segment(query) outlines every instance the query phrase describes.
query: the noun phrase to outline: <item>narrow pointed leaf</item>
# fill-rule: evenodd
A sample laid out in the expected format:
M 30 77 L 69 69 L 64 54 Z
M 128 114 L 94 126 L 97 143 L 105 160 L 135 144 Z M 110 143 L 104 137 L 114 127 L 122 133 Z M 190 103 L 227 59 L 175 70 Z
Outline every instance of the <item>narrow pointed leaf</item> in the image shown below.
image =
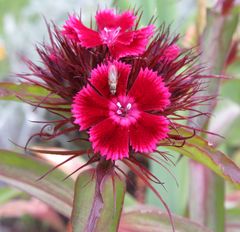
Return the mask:
M 21 195 L 23 193 L 17 189 L 10 187 L 1 187 L 0 190 L 0 206 L 5 203 L 6 203 L 11 200 Z
M 11 151 L 5 150 L 0 150 L 0 180 L 5 182 L 20 189 L 41 200 L 45 202 L 51 206 L 64 215 L 69 217 L 71 213 L 73 194 L 73 180 L 69 178 L 68 180 L 62 181 L 66 175 L 62 172 L 60 170 L 56 170 L 41 180 L 36 180 L 40 177 L 53 167 L 42 160 L 34 158 L 30 156 L 19 154 Z
M 0 99 L 3 100 L 8 100 L 19 101 L 19 97 L 18 99 L 17 96 L 27 96 L 31 99 L 35 97 L 44 97 L 48 95 L 49 93 L 47 90 L 38 86 L 29 84 L 27 83 L 18 84 L 9 82 L 1 82 L 0 85 Z
M 73 208 L 72 217 L 72 224 L 73 232 L 84 231 L 117 231 L 118 225 L 120 218 L 124 197 L 125 188 L 125 184 L 119 177 L 114 174 L 107 174 L 101 179 L 97 178 L 96 171 L 92 169 L 84 172 L 80 174 L 76 182 L 75 187 L 75 192 Z
M 220 176 L 227 180 L 231 181 L 239 187 L 240 187 L 240 168 L 228 157 L 223 153 L 215 148 L 209 143 L 205 140 L 199 136 L 198 137 L 197 135 L 192 138 L 187 140 L 183 147 L 173 147 L 175 146 L 168 147 L 168 149 L 177 151 L 186 156 L 202 164 L 210 169 Z M 182 135 L 186 136 L 190 136 L 191 132 L 182 129 L 177 131 Z
M 147 206 L 141 206 L 136 208 L 131 209 L 123 213 L 122 216 L 119 228 L 119 232 L 156 232 L 172 232 L 172 228 L 169 223 L 169 219 L 167 214 L 161 212 L 155 208 Z M 200 225 L 185 218 L 173 215 L 174 222 L 176 231 L 181 232 L 210 232 L 210 230 Z

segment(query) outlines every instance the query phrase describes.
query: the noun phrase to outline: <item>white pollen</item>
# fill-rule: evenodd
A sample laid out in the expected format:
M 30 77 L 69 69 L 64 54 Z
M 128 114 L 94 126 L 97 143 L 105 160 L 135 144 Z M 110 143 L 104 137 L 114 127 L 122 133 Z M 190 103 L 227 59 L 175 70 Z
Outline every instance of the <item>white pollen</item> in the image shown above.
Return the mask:
M 110 30 L 106 27 L 105 26 L 103 30 L 106 32 L 109 32 Z
M 119 115 L 123 114 L 122 113 L 122 112 L 119 108 L 117 111 L 118 116 Z
M 116 105 L 120 108 L 122 107 L 121 103 L 119 102 L 118 101 Z
M 126 107 L 127 110 L 130 110 L 132 106 L 131 103 L 128 103 Z

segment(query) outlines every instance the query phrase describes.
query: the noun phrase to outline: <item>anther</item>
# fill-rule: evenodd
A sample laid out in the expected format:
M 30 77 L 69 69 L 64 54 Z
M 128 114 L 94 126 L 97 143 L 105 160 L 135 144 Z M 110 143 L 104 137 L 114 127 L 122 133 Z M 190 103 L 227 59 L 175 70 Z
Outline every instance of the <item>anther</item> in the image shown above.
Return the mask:
M 122 107 L 121 103 L 119 102 L 118 101 L 116 105 L 120 108 Z
M 131 103 L 128 103 L 126 107 L 127 110 L 130 110 L 132 106 Z
M 117 113 L 118 115 L 122 115 L 122 111 L 119 109 L 118 108 Z

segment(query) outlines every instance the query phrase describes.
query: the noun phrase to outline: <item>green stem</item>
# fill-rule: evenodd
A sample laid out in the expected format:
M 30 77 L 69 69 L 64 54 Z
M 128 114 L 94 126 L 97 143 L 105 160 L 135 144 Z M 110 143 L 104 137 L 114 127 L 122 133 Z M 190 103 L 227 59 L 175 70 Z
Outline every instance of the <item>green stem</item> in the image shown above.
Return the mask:
M 73 232 L 84 231 L 117 231 L 121 215 L 124 200 L 125 192 L 125 181 L 120 178 L 114 171 L 113 163 L 104 159 L 101 159 L 98 164 L 96 168 L 84 171 L 79 175 L 75 185 L 75 190 L 73 206 L 72 217 L 72 222 Z

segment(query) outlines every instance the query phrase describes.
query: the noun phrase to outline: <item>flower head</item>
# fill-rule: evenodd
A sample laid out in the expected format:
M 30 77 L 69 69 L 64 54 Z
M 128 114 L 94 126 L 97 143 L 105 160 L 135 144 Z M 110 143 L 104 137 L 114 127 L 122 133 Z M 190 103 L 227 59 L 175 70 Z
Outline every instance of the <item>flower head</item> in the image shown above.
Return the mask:
M 152 25 L 142 28 L 138 30 L 134 30 L 135 23 L 136 17 L 131 11 L 126 11 L 120 14 L 115 14 L 113 10 L 104 10 L 98 12 L 95 17 L 96 18 L 97 30 L 93 30 L 84 26 L 80 19 L 75 16 L 70 16 L 66 22 L 64 26 L 63 33 L 69 38 L 76 41 L 84 47 L 90 48 L 102 45 L 106 45 L 109 49 L 112 57 L 117 58 L 126 56 L 139 55 L 143 53 L 145 49 L 149 39 L 153 34 L 154 25 Z
M 37 107 L 44 108 L 61 118 L 48 122 L 39 133 L 33 135 L 30 139 L 35 136 L 39 136 L 43 139 L 49 140 L 65 134 L 76 135 L 81 139 L 79 132 L 87 132 L 90 138 L 85 138 L 92 148 L 93 155 L 98 159 L 102 156 L 107 159 L 114 160 L 129 158 L 136 154 L 141 153 L 145 155 L 155 151 L 158 146 L 165 145 L 175 146 L 177 140 L 184 142 L 187 138 L 178 133 L 178 129 L 183 127 L 198 130 L 197 127 L 184 125 L 180 122 L 206 113 L 195 111 L 194 107 L 210 100 L 211 96 L 195 96 L 199 91 L 203 91 L 202 79 L 207 79 L 201 74 L 202 68 L 194 64 L 197 56 L 191 50 L 183 53 L 177 45 L 178 36 L 170 40 L 169 30 L 162 26 L 151 42 L 146 40 L 148 44 L 143 53 L 133 57 L 127 56 L 120 59 L 113 57 L 110 49 L 105 45 L 88 48 L 81 43 L 75 30 L 71 25 L 76 20 L 77 25 L 82 23 L 74 17 L 65 26 L 64 32 L 55 27 L 53 33 L 49 27 L 51 45 L 44 44 L 36 49 L 41 58 L 43 65 L 39 66 L 30 61 L 27 62 L 32 73 L 19 74 L 20 78 L 45 89 L 50 93 L 46 96 L 31 96 L 18 96 L 26 102 Z M 97 13 L 99 31 L 105 27 L 103 18 L 113 16 L 115 20 L 111 21 L 111 28 L 120 25 L 126 33 L 133 33 L 137 31 L 126 31 L 134 25 L 135 16 L 128 11 L 118 15 L 114 14 L 111 10 L 105 10 Z M 182 116 L 180 111 L 193 111 L 197 115 L 187 116 Z M 94 41 L 98 41 L 98 37 L 91 36 L 92 30 L 83 35 L 88 36 Z M 45 129 L 49 124 L 53 125 L 53 133 L 49 133 Z M 73 37 L 69 37 L 71 30 Z
M 79 125 L 81 130 L 89 129 L 90 140 L 95 152 L 100 154 L 108 159 L 117 160 L 125 157 L 129 157 L 129 152 L 131 149 L 136 152 L 151 152 L 156 148 L 156 144 L 161 140 L 167 137 L 169 123 L 167 118 L 162 115 L 162 113 L 170 103 L 170 94 L 167 87 L 165 87 L 162 78 L 155 72 L 146 68 L 140 70 L 131 88 L 127 89 L 128 80 L 132 66 L 119 62 L 113 63 L 103 64 L 92 71 L 90 82 L 86 87 L 79 91 L 75 98 L 72 108 L 72 112 L 75 118 L 75 123 Z M 109 81 L 113 64 L 116 70 L 116 93 L 112 94 L 110 90 Z
M 36 107 L 44 108 L 55 115 L 56 119 L 46 121 L 39 133 L 33 135 L 29 140 L 36 136 L 49 141 L 62 135 L 68 136 L 72 142 L 78 139 L 84 142 L 84 148 L 69 151 L 33 150 L 38 152 L 73 155 L 58 166 L 80 155 L 87 154 L 89 158 L 86 164 L 72 172 L 73 174 L 85 166 L 97 162 L 107 162 L 112 167 L 119 169 L 115 161 L 120 160 L 134 172 L 155 192 L 166 208 L 171 219 L 171 214 L 165 202 L 151 184 L 149 180 L 160 182 L 152 173 L 137 160 L 136 156 L 146 157 L 159 163 L 154 156 L 159 154 L 167 160 L 165 153 L 161 151 L 161 146 L 182 146 L 186 140 L 194 136 L 196 130 L 201 130 L 195 125 L 189 126 L 181 122 L 207 114 L 194 108 L 214 98 L 203 93 L 205 80 L 210 77 L 202 74 L 202 68 L 196 62 L 197 56 L 193 50 L 183 51 L 177 46 L 178 36 L 171 38 L 168 28 L 162 26 L 155 32 L 155 36 L 149 40 L 153 33 L 152 25 L 137 30 L 136 16 L 130 10 L 116 15 L 112 10 L 103 10 L 96 13 L 97 30 L 90 29 L 83 25 L 82 21 L 75 16 L 70 16 L 61 31 L 55 25 L 53 32 L 49 26 L 50 43 L 37 47 L 42 63 L 41 67 L 31 61 L 27 61 L 31 73 L 19 74 L 20 79 L 47 90 L 46 96 L 39 95 L 20 95 L 19 98 Z M 181 128 L 187 128 L 193 130 L 193 136 L 186 137 L 181 134 Z M 48 125 L 53 125 L 52 134 L 45 130 Z M 188 115 L 181 113 L 185 111 L 192 113 Z

